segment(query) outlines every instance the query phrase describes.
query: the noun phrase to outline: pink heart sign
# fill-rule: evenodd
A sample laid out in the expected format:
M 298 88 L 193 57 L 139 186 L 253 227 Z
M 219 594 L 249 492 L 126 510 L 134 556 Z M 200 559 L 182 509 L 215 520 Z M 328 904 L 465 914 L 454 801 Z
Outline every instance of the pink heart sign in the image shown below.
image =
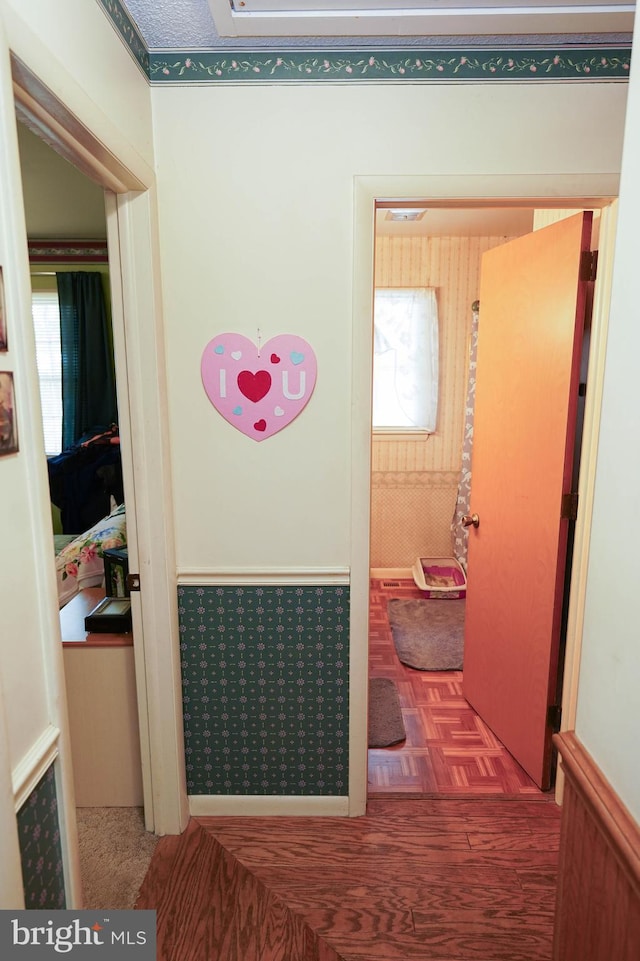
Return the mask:
M 299 336 L 287 334 L 278 335 L 259 348 L 243 335 L 236 333 L 224 333 L 218 335 L 206 345 L 202 356 L 201 372 L 204 388 L 211 403 L 230 424 L 256 441 L 261 441 L 280 431 L 294 420 L 308 403 L 315 386 L 317 367 L 315 353 L 309 344 Z

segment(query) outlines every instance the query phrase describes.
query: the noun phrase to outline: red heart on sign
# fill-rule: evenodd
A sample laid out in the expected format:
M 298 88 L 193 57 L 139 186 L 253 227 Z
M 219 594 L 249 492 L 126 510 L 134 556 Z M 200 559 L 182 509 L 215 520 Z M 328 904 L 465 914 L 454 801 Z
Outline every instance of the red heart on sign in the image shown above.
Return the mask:
M 266 422 L 264 419 L 260 419 L 258 422 L 254 423 L 254 429 L 258 431 L 263 432 L 266 430 Z
M 272 363 L 276 364 L 280 363 L 280 358 L 276 353 L 272 353 L 270 359 Z
M 255 374 L 247 370 L 243 370 L 238 374 L 237 381 L 238 387 L 243 396 L 255 403 L 264 398 L 271 388 L 272 378 L 268 371 L 264 370 L 259 370 Z

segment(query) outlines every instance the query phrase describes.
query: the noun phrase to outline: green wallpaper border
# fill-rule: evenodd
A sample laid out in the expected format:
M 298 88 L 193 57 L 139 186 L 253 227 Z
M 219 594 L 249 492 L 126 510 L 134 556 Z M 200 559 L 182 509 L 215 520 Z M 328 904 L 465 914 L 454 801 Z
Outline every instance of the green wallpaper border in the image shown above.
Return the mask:
M 511 52 L 504 50 L 407 50 L 301 51 L 277 53 L 273 51 L 235 52 L 224 51 L 184 54 L 150 53 L 149 58 L 149 76 L 152 83 L 210 83 L 385 82 L 519 81 L 559 81 L 627 80 L 630 71 L 631 49 L 596 49 L 574 50 L 521 49 Z
M 119 0 L 98 0 L 117 32 L 152 85 L 183 84 L 326 82 L 395 82 L 399 83 L 481 81 L 626 81 L 629 75 L 632 44 L 613 46 L 595 45 L 590 47 L 566 46 L 530 48 L 499 46 L 493 49 L 451 48 L 416 49 L 412 48 L 366 49 L 360 47 L 350 50 L 342 48 L 281 50 L 260 48 L 255 50 L 222 48 L 215 50 L 150 52 L 133 21 Z
M 149 53 L 143 40 L 136 26 L 119 0 L 98 0 L 110 20 L 123 41 L 138 64 L 147 77 L 149 77 Z

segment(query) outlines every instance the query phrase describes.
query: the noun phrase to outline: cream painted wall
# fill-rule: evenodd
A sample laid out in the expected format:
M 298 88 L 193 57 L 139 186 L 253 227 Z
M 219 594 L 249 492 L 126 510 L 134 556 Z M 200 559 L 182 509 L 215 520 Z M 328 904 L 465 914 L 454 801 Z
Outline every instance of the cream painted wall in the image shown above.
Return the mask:
M 638 689 L 640 678 L 640 631 L 637 608 L 637 552 L 640 541 L 640 513 L 637 506 L 640 487 L 640 405 L 638 401 L 638 383 L 640 379 L 640 327 L 637 322 L 640 282 L 637 259 L 637 223 L 640 212 L 640 189 L 636 175 L 640 165 L 640 72 L 631 76 L 623 158 L 618 224 L 593 515 L 578 696 L 576 733 L 636 820 L 640 823 L 640 764 L 637 757 L 640 740 L 640 712 L 638 708 Z M 640 42 L 640 24 L 636 23 L 635 46 Z
M 349 563 L 353 248 L 353 176 L 450 175 L 454 197 L 466 174 L 548 174 L 578 172 L 614 172 L 619 168 L 626 91 L 623 84 L 535 85 L 522 84 L 403 86 L 241 86 L 153 90 L 164 289 L 167 324 L 170 424 L 173 453 L 178 566 L 182 569 L 213 569 L 344 566 Z M 203 347 L 216 332 L 233 329 L 255 338 L 258 326 L 264 339 L 281 332 L 299 333 L 311 342 L 318 356 L 318 384 L 308 408 L 288 429 L 259 445 L 233 430 L 211 407 L 200 384 L 199 364 Z

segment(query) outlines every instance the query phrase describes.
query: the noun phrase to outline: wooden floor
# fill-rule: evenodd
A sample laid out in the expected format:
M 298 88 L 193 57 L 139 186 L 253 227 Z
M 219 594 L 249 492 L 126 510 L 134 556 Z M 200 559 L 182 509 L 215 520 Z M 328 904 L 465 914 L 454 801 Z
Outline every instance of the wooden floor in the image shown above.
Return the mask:
M 373 579 L 370 592 L 369 677 L 390 677 L 397 685 L 407 736 L 406 741 L 393 747 L 369 750 L 369 796 L 446 797 L 542 797 L 539 789 L 465 700 L 462 693 L 462 672 L 424 672 L 407 667 L 399 661 L 393 642 L 387 614 L 387 601 L 393 597 L 418 598 L 423 596 L 412 580 L 385 580 Z
M 400 800 L 370 800 L 366 816 L 359 818 L 196 818 L 182 836 L 160 838 L 136 907 L 157 910 L 158 961 L 477 961 L 549 961 L 551 953 L 560 811 L 551 800 Z
M 372 583 L 370 675 L 392 677 L 398 685 L 408 737 L 405 746 L 370 751 L 370 793 L 366 815 L 359 818 L 282 817 L 192 818 L 183 836 L 160 838 L 136 907 L 157 909 L 158 961 L 452 961 L 551 961 L 560 812 L 550 795 L 541 794 L 462 698 L 460 673 L 436 674 L 407 669 L 397 660 L 386 615 L 386 602 L 389 596 L 421 596 L 410 581 L 393 588 Z

